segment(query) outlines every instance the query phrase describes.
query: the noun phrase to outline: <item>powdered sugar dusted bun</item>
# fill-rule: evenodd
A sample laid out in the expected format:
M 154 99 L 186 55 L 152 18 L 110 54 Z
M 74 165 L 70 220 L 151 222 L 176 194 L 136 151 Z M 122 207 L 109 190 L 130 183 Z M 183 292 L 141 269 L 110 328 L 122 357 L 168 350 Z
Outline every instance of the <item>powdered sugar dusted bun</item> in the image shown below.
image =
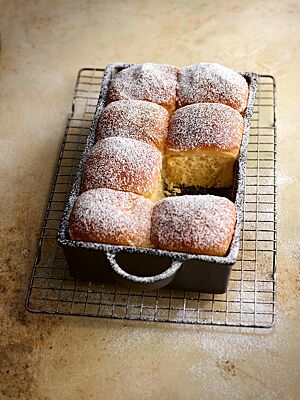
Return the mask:
M 187 150 L 191 150 L 199 148 L 212 148 L 216 150 L 238 151 L 241 141 L 244 125 L 243 117 L 235 110 L 230 107 L 223 104 L 215 103 L 198 103 L 183 107 L 175 111 L 171 119 L 170 127 L 167 139 L 167 148 L 169 149 L 182 151 Z
M 177 79 L 178 69 L 174 66 L 166 64 L 160 64 L 147 63 L 143 64 L 137 64 L 122 70 L 115 75 L 111 81 L 108 94 L 108 102 L 126 99 L 136 99 L 143 100 L 159 104 L 171 111 L 175 109 L 176 103 L 176 99 Z
M 109 104 L 103 111 L 101 115 L 96 133 L 96 140 L 102 139 L 108 137 L 112 137 L 116 136 L 125 137 L 141 140 L 156 147 L 162 151 L 164 148 L 166 138 L 168 130 L 169 114 L 165 108 L 157 104 L 140 100 L 121 100 Z
M 194 64 L 181 69 L 179 73 L 178 103 L 179 107 L 195 103 L 223 103 L 233 108 L 242 113 L 246 108 L 248 96 L 248 85 L 246 79 L 238 73 L 228 68 L 215 63 L 202 63 L 200 64 Z
M 153 205 L 151 201 L 133 193 L 124 192 L 107 189 L 94 189 L 86 192 L 80 195 L 75 202 L 70 221 L 69 231 L 71 239 L 75 240 L 142 247 L 148 247 L 150 244 L 150 236 L 151 216 Z
M 232 186 L 234 174 L 234 166 L 239 153 L 240 144 L 243 132 L 244 121 L 242 116 L 235 110 L 228 106 L 218 103 L 198 103 L 183 107 L 175 111 L 172 117 L 166 145 L 165 170 L 166 181 L 169 188 L 185 186 L 190 187 L 223 188 Z
M 211 255 L 224 256 L 228 251 L 232 238 L 236 222 L 236 212 L 234 204 L 226 198 L 209 195 L 185 195 L 187 196 L 170 197 L 162 200 L 155 204 L 152 215 L 151 232 L 151 240 L 154 246 L 158 248 L 174 251 Z
M 113 137 L 101 140 L 94 146 L 86 162 L 82 178 L 81 191 L 83 192 L 91 189 L 102 188 L 107 188 L 129 192 L 132 192 L 149 197 L 154 193 L 160 180 L 161 167 L 162 163 L 162 156 L 160 152 L 149 144 L 134 139 L 118 137 Z

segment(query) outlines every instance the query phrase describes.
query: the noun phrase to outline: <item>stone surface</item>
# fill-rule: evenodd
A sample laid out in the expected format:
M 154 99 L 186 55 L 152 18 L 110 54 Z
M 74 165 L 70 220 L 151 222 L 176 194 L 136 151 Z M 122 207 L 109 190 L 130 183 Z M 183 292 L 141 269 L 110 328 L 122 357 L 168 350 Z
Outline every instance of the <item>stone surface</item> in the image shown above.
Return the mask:
M 67 1 L 1 0 L 0 5 L 1 12 L 0 99 L 1 179 L 0 183 L 1 275 L 0 288 L 1 354 L 1 399 L 67 400 L 92 399 L 237 399 L 298 399 L 300 390 L 299 377 L 299 300 L 300 290 L 299 267 L 300 254 L 299 171 L 299 64 L 300 54 L 299 3 L 295 1 L 244 1 L 218 2 L 183 0 L 163 1 Z M 28 314 L 24 309 L 25 291 L 37 248 L 39 229 L 69 109 L 74 79 L 79 68 L 93 66 L 103 66 L 113 61 L 170 63 L 180 66 L 201 62 L 217 62 L 238 70 L 248 70 L 275 75 L 278 81 L 279 175 L 278 312 L 277 324 L 270 330 L 249 333 L 225 329 L 99 320 L 80 318 L 47 317 Z

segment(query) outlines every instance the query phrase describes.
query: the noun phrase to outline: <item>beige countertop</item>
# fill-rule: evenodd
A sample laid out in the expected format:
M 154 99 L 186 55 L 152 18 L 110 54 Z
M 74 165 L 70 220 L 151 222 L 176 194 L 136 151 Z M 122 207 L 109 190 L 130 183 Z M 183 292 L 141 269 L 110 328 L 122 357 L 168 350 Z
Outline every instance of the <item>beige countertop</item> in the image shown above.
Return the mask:
M 1 294 L 0 317 L 2 327 L 0 360 L 1 370 L 1 399 L 65 400 L 94 399 L 281 399 L 299 399 L 300 388 L 299 371 L 300 323 L 299 296 L 300 292 L 299 263 L 300 208 L 299 197 L 299 129 L 300 9 L 297 1 L 168 1 L 73 1 L 1 0 L 0 4 L 1 38 L 0 73 L 1 178 L 0 185 L 1 274 L 0 289 Z M 275 326 L 269 330 L 250 332 L 222 328 L 115 321 L 100 319 L 40 316 L 27 313 L 24 308 L 25 293 L 36 251 L 40 226 L 70 105 L 75 76 L 80 68 L 92 66 L 101 67 L 113 61 L 170 63 L 180 66 L 201 62 L 218 62 L 237 70 L 250 70 L 275 76 L 278 82 L 279 218 L 277 319 Z

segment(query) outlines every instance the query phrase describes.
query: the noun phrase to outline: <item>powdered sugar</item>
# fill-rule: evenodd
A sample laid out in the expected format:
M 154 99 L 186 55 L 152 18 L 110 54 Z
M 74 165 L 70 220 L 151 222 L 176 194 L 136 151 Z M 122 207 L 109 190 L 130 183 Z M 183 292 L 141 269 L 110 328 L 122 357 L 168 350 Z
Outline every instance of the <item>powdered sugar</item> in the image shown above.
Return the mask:
M 179 72 L 179 76 L 178 103 L 180 107 L 189 104 L 204 102 L 209 103 L 223 103 L 241 112 L 245 110 L 247 104 L 248 94 L 248 85 L 244 77 L 238 73 L 230 69 L 215 63 L 203 63 L 199 64 L 194 64 L 181 69 Z
M 141 144 L 141 136 L 132 139 L 130 130 L 126 122 L 123 126 L 119 124 L 119 118 L 117 114 L 115 121 L 107 128 L 111 132 L 106 136 L 113 136 L 118 130 L 121 137 L 118 138 L 114 137 L 105 138 L 106 133 L 103 133 L 99 146 L 102 150 L 95 150 L 98 144 L 94 147 L 85 167 L 82 182 L 82 189 L 86 190 L 92 187 L 106 187 L 113 188 L 117 190 L 133 191 L 147 195 L 151 194 L 145 188 L 145 184 L 149 188 L 148 182 L 154 177 L 160 173 L 160 167 L 156 169 L 155 174 L 151 165 L 149 167 L 149 162 L 155 164 L 148 155 L 142 156 L 143 150 L 138 148 Z M 141 66 L 127 67 L 113 78 L 111 85 L 113 85 L 113 81 L 125 71 L 132 69 L 140 72 L 140 76 L 148 82 L 155 76 L 152 73 L 162 67 L 150 63 L 147 71 L 147 64 Z M 148 103 L 153 100 L 144 99 L 147 102 L 136 100 L 128 100 L 127 103 L 130 103 L 128 116 L 131 112 L 133 131 L 135 128 L 135 123 L 139 124 L 139 120 L 135 108 L 132 103 L 141 103 L 154 106 L 158 109 L 159 105 Z M 122 110 L 121 103 L 126 103 L 126 99 L 108 105 L 106 110 L 114 110 L 120 112 L 120 119 L 122 119 Z M 123 150 L 121 151 L 120 145 L 115 142 L 116 139 L 123 141 L 125 140 L 135 142 L 134 146 L 123 146 Z M 129 77 L 127 84 L 130 86 L 132 82 Z M 159 163 L 161 167 L 161 155 L 159 155 Z M 174 81 L 176 88 L 176 72 Z M 127 76 L 134 76 L 133 72 Z M 130 138 L 126 138 L 127 132 Z M 104 116 L 105 111 L 101 110 Z M 140 172 L 142 176 L 137 176 Z M 133 187 L 138 187 L 137 191 Z M 218 118 L 215 123 L 219 122 Z M 106 143 L 110 140 L 109 145 Z M 143 82 L 141 86 L 145 86 Z M 242 119 L 237 112 L 239 118 Z M 169 227 L 170 231 L 173 228 Z
M 77 240 L 141 246 L 149 245 L 150 237 L 150 231 L 151 215 L 153 204 L 150 200 L 144 198 L 133 193 L 129 193 L 107 189 L 94 189 L 81 194 L 77 199 L 72 214 L 70 225 L 70 237 Z
M 127 137 L 139 140 L 142 140 L 149 144 L 153 145 L 160 149 L 163 149 L 168 130 L 169 114 L 165 108 L 156 104 L 140 100 L 121 100 L 109 104 L 103 111 L 101 115 L 96 133 L 97 140 L 114 136 Z
M 242 116 L 235 110 L 230 107 L 223 104 L 201 103 L 186 106 L 175 111 L 171 120 L 167 143 L 168 148 L 176 150 L 191 150 L 200 147 L 214 147 L 223 150 L 231 150 L 240 146 L 243 131 L 244 123 Z
M 154 206 L 152 217 L 151 239 L 155 245 L 161 248 L 170 250 L 185 251 L 206 254 L 216 253 L 217 254 L 224 253 L 224 248 L 226 253 L 229 242 L 230 243 L 236 220 L 236 213 L 234 204 L 226 198 L 209 195 L 202 196 L 198 195 L 192 196 L 187 194 L 186 196 L 174 197 L 163 199 Z
M 83 174 L 81 190 L 86 191 L 92 189 L 104 187 L 112 189 L 126 191 L 148 196 L 152 194 L 156 187 L 157 182 L 161 170 L 162 160 L 162 156 L 160 152 L 146 143 L 133 139 L 118 137 L 113 137 L 101 140 L 94 146 L 86 162 Z
M 110 102 L 125 99 L 138 99 L 153 102 L 162 105 L 169 109 L 174 109 L 176 100 L 177 78 L 177 68 L 171 65 L 163 64 L 144 63 L 146 64 L 137 64 L 122 70 L 111 81 L 109 88 L 108 101 Z

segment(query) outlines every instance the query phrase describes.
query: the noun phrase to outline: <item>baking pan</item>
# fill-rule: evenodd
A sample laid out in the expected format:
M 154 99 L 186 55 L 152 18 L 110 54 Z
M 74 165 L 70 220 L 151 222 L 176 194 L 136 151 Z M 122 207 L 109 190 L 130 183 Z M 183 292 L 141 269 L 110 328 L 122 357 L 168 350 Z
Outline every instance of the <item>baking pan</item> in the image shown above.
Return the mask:
M 71 240 L 68 233 L 69 222 L 74 203 L 80 192 L 81 177 L 86 159 L 95 141 L 95 133 L 101 113 L 106 104 L 107 93 L 111 78 L 119 71 L 132 65 L 119 63 L 117 64 L 109 64 L 105 70 L 99 98 L 90 131 L 75 180 L 66 204 L 58 234 L 58 243 L 63 247 L 71 276 L 83 280 L 106 282 L 118 282 L 124 286 L 134 289 L 151 290 L 158 289 L 168 285 L 174 288 L 207 293 L 222 293 L 226 292 L 232 266 L 237 260 L 241 227 L 246 169 L 247 151 L 251 119 L 258 81 L 257 74 L 249 72 L 240 73 L 247 80 L 249 87 L 249 95 L 247 107 L 244 116 L 244 129 L 240 151 L 235 167 L 234 182 L 232 188 L 218 191 L 218 195 L 222 195 L 229 198 L 235 203 L 237 212 L 237 221 L 235 230 L 229 250 L 225 257 L 211 256 L 169 251 L 151 248 L 143 248 L 78 241 Z M 216 194 L 216 191 L 207 189 L 203 190 L 194 189 L 192 194 L 200 194 L 205 193 Z

